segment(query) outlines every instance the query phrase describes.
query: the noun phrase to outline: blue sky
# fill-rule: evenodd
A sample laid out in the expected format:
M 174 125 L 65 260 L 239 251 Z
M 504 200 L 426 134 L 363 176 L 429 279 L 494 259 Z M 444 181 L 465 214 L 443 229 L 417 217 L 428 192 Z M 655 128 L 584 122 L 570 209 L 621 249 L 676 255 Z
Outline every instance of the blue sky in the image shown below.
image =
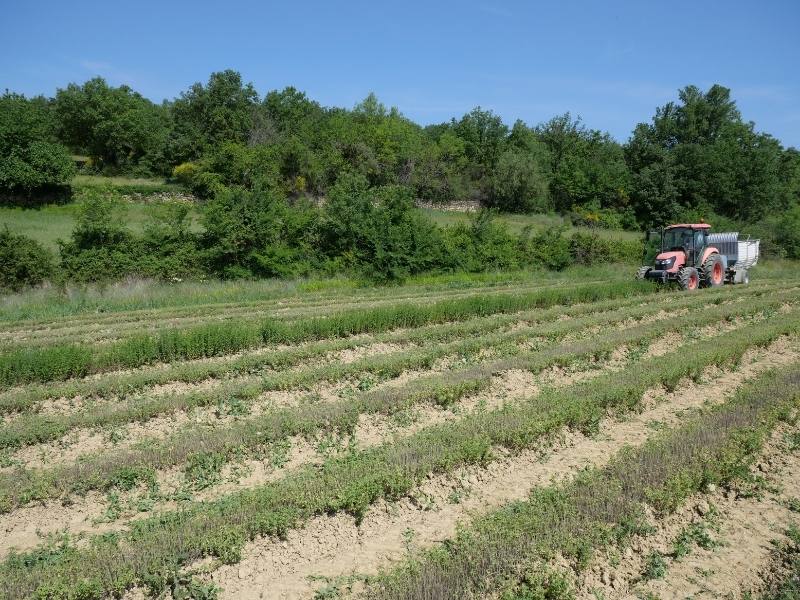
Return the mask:
M 313 0 L 301 2 L 249 2 L 53 1 L 28 2 L 0 0 L 0 89 L 51 96 L 56 88 L 100 74 L 115 86 L 125 82 L 155 101 L 176 96 L 195 81 L 206 81 L 211 71 L 234 67 L 262 93 L 292 84 L 323 104 L 350 107 L 372 91 L 411 118 L 422 123 L 441 122 L 479 105 L 492 109 L 510 123 L 518 117 L 533 125 L 565 111 L 581 116 L 590 127 L 605 130 L 624 142 L 637 122 L 649 120 L 656 107 L 676 97 L 677 88 L 692 83 L 705 88 L 716 82 L 730 87 L 744 117 L 789 145 L 800 146 L 800 0 L 720 1 L 630 1 L 570 0 L 543 2 L 473 0 L 404 2 Z

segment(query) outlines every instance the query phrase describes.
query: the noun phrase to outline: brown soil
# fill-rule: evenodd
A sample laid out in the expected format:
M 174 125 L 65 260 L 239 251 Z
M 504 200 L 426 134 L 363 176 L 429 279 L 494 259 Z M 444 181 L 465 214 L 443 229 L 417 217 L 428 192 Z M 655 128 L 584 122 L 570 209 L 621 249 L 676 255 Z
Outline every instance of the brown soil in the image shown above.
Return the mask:
M 447 409 L 426 405 L 415 406 L 401 419 L 377 415 L 362 415 L 354 435 L 356 446 L 361 449 L 387 442 L 395 436 L 408 436 L 426 427 L 460 418 L 472 411 L 497 408 L 508 402 L 534 396 L 544 384 L 562 387 L 600 374 L 605 370 L 620 368 L 624 364 L 625 352 L 619 349 L 612 359 L 590 369 L 553 367 L 536 375 L 520 370 L 506 371 L 495 376 L 490 387 L 480 393 L 463 399 Z M 104 515 L 109 503 L 99 494 L 85 498 L 75 498 L 69 507 L 59 510 L 60 502 L 49 501 L 41 505 L 20 508 L 10 515 L 0 515 L 0 527 L 6 526 L 7 544 L 0 543 L 0 557 L 13 545 L 22 549 L 30 547 L 41 541 L 41 535 L 30 535 L 31 531 L 44 534 L 67 530 L 72 534 L 100 531 L 94 523 Z M 275 468 L 268 459 L 246 458 L 224 467 L 220 483 L 192 495 L 197 500 L 213 500 L 233 492 L 273 481 L 302 466 L 321 463 L 328 455 L 344 449 L 349 441 L 330 439 L 309 440 L 297 436 L 290 438 L 284 464 Z M 128 446 L 146 438 L 162 438 L 180 427 L 173 417 L 154 419 L 142 424 L 132 424 L 128 435 L 118 447 Z M 177 504 L 169 502 L 158 502 L 146 513 L 125 507 L 113 523 L 102 523 L 102 531 L 126 529 L 131 519 L 159 511 L 176 509 Z M 180 468 L 162 470 L 157 476 L 160 493 L 169 495 L 180 489 L 184 483 Z M 410 371 L 387 383 L 394 385 L 440 370 L 446 366 L 444 362 L 431 370 Z M 120 503 L 123 507 L 130 506 L 143 491 L 119 493 Z M 210 408 L 195 412 L 208 420 L 195 416 L 190 422 L 207 422 L 214 418 Z M 107 440 L 99 439 L 91 446 L 95 449 L 111 446 Z M 290 394 L 296 404 L 299 392 L 275 392 L 280 395 Z M 187 425 L 191 419 L 182 412 L 179 419 Z M 80 454 L 84 448 L 75 444 L 71 449 Z M 8 518 L 19 514 L 28 515 L 23 519 Z
M 791 428 L 782 426 L 774 433 L 754 471 L 768 482 L 759 495 L 741 494 L 733 490 L 723 492 L 714 486 L 705 493 L 691 497 L 679 511 L 655 525 L 656 531 L 645 538 L 633 538 L 631 546 L 623 552 L 622 557 L 612 561 L 606 556 L 596 561 L 583 577 L 578 586 L 578 598 L 588 600 L 597 598 L 599 594 L 608 599 L 656 597 L 662 600 L 742 598 L 748 593 L 759 590 L 773 565 L 775 542 L 786 542 L 785 530 L 799 519 L 787 506 L 786 499 L 800 497 L 800 454 L 790 452 L 786 445 L 784 436 Z M 715 545 L 707 550 L 693 544 L 689 554 L 678 559 L 671 558 L 675 539 L 687 526 L 705 523 Z M 646 581 L 642 577 L 646 557 L 655 550 L 665 556 L 667 571 L 664 578 Z
M 525 497 L 531 488 L 568 475 L 585 466 L 602 464 L 625 445 L 641 445 L 651 434 L 653 421 L 671 425 L 679 422 L 684 411 L 711 402 L 720 402 L 745 380 L 768 368 L 797 360 L 798 352 L 784 343 L 778 343 L 767 350 L 749 352 L 740 370 L 712 383 L 698 384 L 683 382 L 676 392 L 664 395 L 658 405 L 622 422 L 607 420 L 601 426 L 601 435 L 591 439 L 572 433 L 565 433 L 560 447 L 543 459 L 541 449 L 493 461 L 487 468 L 471 467 L 431 479 L 401 501 L 393 503 L 379 502 L 369 510 L 359 527 L 350 516 L 340 514 L 312 519 L 304 528 L 291 531 L 284 542 L 266 538 L 251 542 L 245 548 L 242 562 L 233 566 L 223 566 L 211 574 L 212 580 L 224 589 L 223 598 L 309 598 L 321 584 L 311 576 L 336 577 L 354 573 L 369 574 L 402 558 L 408 550 L 409 531 L 413 531 L 413 547 L 429 546 L 452 536 L 458 524 L 471 516 Z M 458 495 L 459 503 L 451 502 Z

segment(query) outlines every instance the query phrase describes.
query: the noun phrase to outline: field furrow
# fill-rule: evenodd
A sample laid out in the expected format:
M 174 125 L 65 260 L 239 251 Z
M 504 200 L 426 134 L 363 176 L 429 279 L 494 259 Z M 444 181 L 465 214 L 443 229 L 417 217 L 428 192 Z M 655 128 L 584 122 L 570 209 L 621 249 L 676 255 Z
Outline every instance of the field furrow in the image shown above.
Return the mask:
M 314 290 L 246 284 L 240 300 L 226 290 L 216 297 L 153 298 L 150 305 L 120 297 L 86 298 L 86 305 L 4 307 L 0 345 L 0 598 L 198 597 L 219 598 L 518 599 L 570 589 L 581 598 L 666 597 L 754 590 L 776 555 L 769 545 L 769 522 L 788 528 L 796 457 L 773 433 L 761 473 L 788 493 L 746 474 L 772 430 L 795 435 L 800 383 L 800 281 L 775 279 L 686 293 L 632 281 L 525 280 L 521 275 L 451 283 L 445 278 L 412 287 Z M 709 502 L 719 545 L 704 542 L 696 516 L 698 502 Z M 668 553 L 679 532 L 687 551 L 679 556 Z M 740 549 L 749 542 L 755 559 L 745 565 Z M 663 567 L 659 576 L 643 578 L 642 572 Z
M 129 449 L 84 456 L 81 461 L 61 467 L 42 469 L 17 469 L 0 475 L 0 499 L 11 506 L 64 494 L 95 489 L 105 489 L 116 484 L 120 476 L 131 482 L 150 479 L 153 471 L 179 464 L 193 454 L 212 455 L 222 461 L 245 448 L 250 448 L 279 442 L 292 435 L 317 433 L 325 428 L 338 433 L 351 431 L 361 414 L 389 414 L 423 401 L 446 402 L 479 389 L 490 382 L 492 373 L 514 368 L 537 372 L 552 365 L 565 365 L 578 360 L 607 355 L 617 346 L 640 344 L 680 327 L 673 321 L 655 321 L 635 327 L 576 343 L 535 351 L 458 374 L 451 382 L 438 376 L 421 386 L 412 382 L 393 393 L 386 394 L 380 389 L 355 399 L 347 398 L 334 402 L 319 402 L 269 411 L 256 418 L 213 429 L 194 427 L 161 441 L 146 441 Z M 705 310 L 685 319 L 697 326 L 712 323 L 717 320 L 757 313 L 770 306 L 734 305 Z M 800 313 L 788 313 L 780 318 L 791 325 L 800 318 Z M 752 330 L 760 329 L 757 323 L 745 328 Z
M 749 353 L 736 371 L 716 371 L 706 374 L 701 384 L 683 380 L 673 392 L 652 393 L 645 409 L 629 418 L 605 418 L 592 438 L 577 432 L 563 432 L 554 448 L 536 448 L 497 462 L 485 468 L 480 466 L 465 468 L 427 481 L 400 503 L 379 503 L 367 513 L 359 524 L 349 515 L 320 516 L 301 530 L 290 532 L 286 540 L 263 540 L 245 546 L 242 560 L 234 565 L 220 567 L 210 578 L 223 589 L 225 598 L 312 598 L 314 593 L 347 581 L 354 573 L 360 577 L 374 575 L 405 557 L 409 551 L 429 547 L 453 536 L 459 523 L 510 502 L 525 499 L 532 488 L 549 484 L 554 478 L 563 479 L 588 466 L 601 467 L 624 447 L 640 445 L 655 434 L 657 428 L 679 425 L 688 411 L 725 401 L 743 383 L 770 369 L 795 362 L 800 358 L 798 345 L 779 341 L 765 349 Z
M 471 414 L 457 422 L 428 427 L 408 437 L 372 449 L 358 450 L 351 456 L 333 457 L 320 466 L 255 489 L 234 493 L 218 501 L 197 504 L 178 513 L 137 521 L 128 539 L 110 547 L 92 545 L 75 552 L 74 560 L 90 560 L 80 568 L 101 569 L 103 573 L 119 573 L 113 561 L 122 560 L 140 570 L 175 555 L 184 557 L 183 562 L 210 552 L 223 558 L 237 556 L 243 539 L 232 547 L 229 542 L 258 533 L 277 533 L 290 530 L 320 511 L 345 510 L 361 517 L 372 503 L 408 492 L 426 475 L 484 461 L 490 448 L 504 448 L 513 454 L 535 446 L 565 426 L 583 428 L 592 425 L 609 409 L 629 410 L 639 404 L 644 392 L 661 384 L 676 385 L 680 378 L 714 365 L 723 366 L 735 361 L 750 348 L 768 345 L 783 334 L 797 331 L 798 317 L 792 312 L 773 316 L 725 333 L 720 340 L 694 341 L 691 356 L 679 351 L 640 360 L 612 375 L 594 378 L 492 411 Z M 59 565 L 51 576 L 72 578 Z M 118 585 L 118 574 L 105 585 Z M 14 582 L 20 574 L 13 571 Z M 401 472 L 393 471 L 403 464 Z
M 654 596 L 666 600 L 677 600 L 688 597 L 703 599 L 746 596 L 749 592 L 762 588 L 764 575 L 769 572 L 777 544 L 789 542 L 785 532 L 798 522 L 798 513 L 792 510 L 792 501 L 800 497 L 800 453 L 790 440 L 800 434 L 797 426 L 784 425 L 775 431 L 762 451 L 750 477 L 760 479 L 759 489 L 753 490 L 746 485 L 723 490 L 715 486 L 689 498 L 676 513 L 656 524 L 655 531 L 632 540 L 631 544 L 636 550 L 625 555 L 626 559 L 615 567 L 610 565 L 606 556 L 597 560 L 577 582 L 576 596 L 589 600 L 601 592 L 608 599 L 636 598 Z M 663 556 L 665 571 L 660 577 L 647 578 L 648 557 Z
M 477 518 L 438 549 L 419 553 L 370 583 L 362 596 L 375 599 L 493 597 L 536 597 L 556 588 L 566 594 L 571 588 L 572 573 L 584 571 L 593 551 L 627 546 L 633 538 L 652 532 L 653 521 L 675 512 L 693 494 L 711 485 L 729 486 L 742 480 L 767 439 L 780 421 L 788 419 L 800 396 L 800 364 L 794 363 L 781 372 L 771 371 L 742 387 L 732 399 L 658 435 L 638 448 L 625 448 L 605 467 L 578 474 L 572 481 L 532 490 L 528 498 L 508 505 Z M 649 569 L 663 568 L 648 558 Z

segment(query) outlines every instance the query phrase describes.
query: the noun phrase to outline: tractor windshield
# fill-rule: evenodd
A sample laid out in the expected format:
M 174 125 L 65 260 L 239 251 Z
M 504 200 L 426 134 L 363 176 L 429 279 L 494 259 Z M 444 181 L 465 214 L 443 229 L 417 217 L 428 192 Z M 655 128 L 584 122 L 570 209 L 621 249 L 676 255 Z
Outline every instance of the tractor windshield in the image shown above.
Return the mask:
M 694 233 L 691 228 L 672 228 L 664 231 L 663 235 L 662 252 L 673 251 L 689 251 L 693 246 L 693 237 Z

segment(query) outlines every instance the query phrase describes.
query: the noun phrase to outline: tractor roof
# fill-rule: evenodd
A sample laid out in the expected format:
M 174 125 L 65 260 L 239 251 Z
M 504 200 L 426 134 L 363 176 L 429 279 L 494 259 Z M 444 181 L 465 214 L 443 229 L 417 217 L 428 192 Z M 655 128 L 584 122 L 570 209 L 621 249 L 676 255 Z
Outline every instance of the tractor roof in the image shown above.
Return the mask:
M 674 224 L 667 227 L 665 229 L 681 228 L 702 229 L 710 229 L 712 225 L 705 223 L 700 223 L 698 224 Z

